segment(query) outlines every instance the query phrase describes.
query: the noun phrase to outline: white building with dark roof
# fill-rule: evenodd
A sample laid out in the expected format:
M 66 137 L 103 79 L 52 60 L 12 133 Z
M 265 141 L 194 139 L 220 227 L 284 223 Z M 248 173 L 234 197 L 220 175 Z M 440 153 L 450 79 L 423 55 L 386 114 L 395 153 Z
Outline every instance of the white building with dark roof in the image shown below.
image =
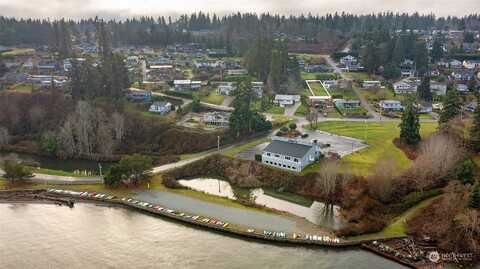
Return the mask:
M 316 144 L 297 140 L 278 137 L 273 137 L 271 143 L 263 150 L 262 157 L 262 163 L 267 165 L 286 170 L 298 172 L 301 172 L 305 167 L 314 162 L 320 157 L 320 147 Z

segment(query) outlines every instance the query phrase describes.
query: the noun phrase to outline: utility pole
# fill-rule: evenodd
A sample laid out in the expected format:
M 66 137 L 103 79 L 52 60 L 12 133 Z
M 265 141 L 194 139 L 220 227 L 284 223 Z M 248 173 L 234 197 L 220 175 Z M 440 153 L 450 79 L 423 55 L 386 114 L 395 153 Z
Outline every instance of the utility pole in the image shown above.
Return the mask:
M 217 136 L 217 151 L 220 151 L 220 136 Z

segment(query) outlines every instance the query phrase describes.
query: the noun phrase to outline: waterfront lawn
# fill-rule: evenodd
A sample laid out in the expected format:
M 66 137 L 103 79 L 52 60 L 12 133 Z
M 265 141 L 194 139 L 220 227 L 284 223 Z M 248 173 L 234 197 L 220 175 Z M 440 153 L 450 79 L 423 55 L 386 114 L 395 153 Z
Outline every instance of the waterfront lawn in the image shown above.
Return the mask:
M 267 138 L 260 138 L 262 139 L 257 139 L 252 141 L 248 143 L 243 144 L 235 147 L 233 147 L 222 152 L 222 155 L 230 157 L 234 157 L 235 156 L 241 152 L 249 149 L 258 145 L 269 141 L 271 139 Z
M 369 146 L 367 148 L 344 157 L 342 161 L 348 168 L 351 173 L 358 175 L 368 175 L 379 160 L 380 158 L 389 157 L 397 161 L 398 172 L 408 168 L 411 162 L 402 151 L 393 144 L 393 140 L 399 136 L 399 130 L 398 126 L 399 122 L 383 122 L 379 123 L 369 122 L 339 122 L 334 121 L 330 122 L 322 122 L 317 124 L 314 129 L 320 130 L 339 135 L 351 137 L 364 140 Z M 421 123 L 421 133 L 422 137 L 426 137 L 436 131 L 437 123 Z
M 88 177 L 88 176 L 80 174 L 77 174 L 70 172 L 65 171 L 48 169 L 44 168 L 36 168 L 32 167 L 32 173 L 42 174 L 49 175 L 59 176 L 72 177 Z
M 398 237 L 407 235 L 407 229 L 406 225 L 407 221 L 411 219 L 417 215 L 421 210 L 429 206 L 432 202 L 441 196 L 436 196 L 424 200 L 412 207 L 407 210 L 400 215 L 392 219 L 392 220 L 382 231 L 375 233 L 361 235 L 357 236 L 349 237 L 348 240 L 370 240 L 387 238 Z
M 287 192 L 280 192 L 270 188 L 263 188 L 265 194 L 272 197 L 290 202 L 306 207 L 310 207 L 313 203 L 314 201 L 310 198 L 291 193 Z

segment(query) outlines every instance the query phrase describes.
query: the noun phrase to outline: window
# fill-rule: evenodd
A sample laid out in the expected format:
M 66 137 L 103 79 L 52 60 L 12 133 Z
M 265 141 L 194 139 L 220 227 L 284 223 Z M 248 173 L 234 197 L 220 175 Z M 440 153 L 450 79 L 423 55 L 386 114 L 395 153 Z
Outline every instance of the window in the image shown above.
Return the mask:
M 270 153 L 266 153 L 267 156 L 271 156 L 271 154 Z
M 281 156 L 277 154 L 276 155 L 275 153 L 275 157 L 278 158 Z
M 296 158 L 294 158 L 294 162 L 298 162 L 297 163 L 300 161 Z
M 287 156 L 285 156 L 286 161 L 287 160 L 291 160 L 291 157 Z

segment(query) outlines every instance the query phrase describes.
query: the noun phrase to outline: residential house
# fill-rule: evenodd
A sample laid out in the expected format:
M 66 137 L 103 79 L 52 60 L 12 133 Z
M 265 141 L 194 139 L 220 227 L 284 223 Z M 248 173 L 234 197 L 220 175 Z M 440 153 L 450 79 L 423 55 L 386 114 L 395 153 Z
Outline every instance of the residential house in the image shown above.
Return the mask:
M 168 102 L 162 101 L 160 102 L 155 102 L 150 106 L 149 111 L 150 112 L 154 113 L 165 114 L 169 113 L 172 109 L 172 104 Z
M 477 106 L 477 102 L 471 102 L 466 105 L 465 106 L 465 110 L 469 112 L 473 112 L 472 113 L 476 110 Z
M 232 95 L 235 90 L 236 90 L 236 86 L 234 82 L 227 82 L 220 85 L 219 86 L 217 90 L 217 93 L 221 95 L 225 95 L 228 96 Z
M 456 69 L 458 70 L 454 70 L 451 75 L 455 81 L 466 81 L 473 80 L 475 75 L 475 74 L 474 70 L 468 69 Z
M 378 104 L 381 110 L 385 112 L 398 112 L 403 111 L 403 107 L 400 101 L 394 100 L 381 100 Z
M 394 92 L 397 94 L 413 94 L 417 92 L 417 89 L 419 84 L 415 81 L 409 80 L 410 79 L 406 79 L 402 80 L 393 84 Z
M 174 80 L 174 87 L 175 91 L 180 92 L 184 92 L 193 90 L 197 90 L 201 88 L 201 81 L 182 80 Z
M 217 127 L 228 128 L 229 124 L 230 113 L 222 112 L 208 112 L 203 114 L 203 123 L 206 125 L 212 125 Z
M 245 69 L 229 69 L 231 70 L 227 70 L 227 75 L 234 76 L 241 76 L 249 74 L 247 73 L 249 72 Z
M 447 61 L 441 60 L 437 62 L 436 65 L 439 68 L 444 68 L 442 69 L 449 68 L 449 63 Z
M 130 88 L 129 91 L 128 95 L 127 93 L 127 98 L 133 101 L 142 102 L 148 102 L 150 101 L 152 96 L 152 92 L 150 91 L 143 90 L 134 88 Z
M 338 99 L 334 99 L 333 101 L 335 105 L 338 109 L 355 109 L 360 107 L 361 105 L 360 101 L 358 100 L 352 100 Z
M 409 59 L 405 59 L 400 65 L 401 75 L 404 77 L 411 77 L 415 76 L 416 72 L 415 66 L 415 62 Z
M 320 148 L 317 144 L 311 143 L 304 141 L 289 139 L 278 137 L 273 137 L 271 143 L 262 151 L 262 163 L 266 165 L 291 171 L 300 172 L 306 167 L 317 160 L 318 160 L 321 155 Z
M 430 81 L 430 88 L 432 93 L 436 95 L 445 95 L 446 93 L 447 88 L 447 84 L 442 82 L 432 81 Z
M 461 61 L 454 59 L 449 62 L 449 67 L 453 69 L 457 69 L 462 68 L 463 64 Z
M 469 89 L 467 85 L 465 84 L 456 84 L 456 87 L 457 91 L 462 92 L 460 93 L 465 93 L 469 91 Z
M 282 107 L 293 105 L 298 102 L 300 102 L 300 95 L 275 95 L 274 102 L 276 104 Z
M 480 60 L 466 60 L 464 61 L 463 62 L 463 67 L 467 69 L 475 69 L 480 68 Z
M 75 62 L 79 64 L 82 64 L 86 62 L 86 59 L 84 58 L 78 58 L 70 59 L 72 58 L 68 58 L 64 60 L 63 64 L 63 68 L 65 72 L 69 72 L 72 68 L 73 66 L 73 62 Z
M 262 82 L 251 82 L 251 86 L 252 90 L 258 98 L 261 98 L 263 95 L 264 83 Z
M 364 82 L 363 80 L 362 86 L 363 88 L 370 89 L 380 88 L 381 86 L 381 82 L 379 81 L 371 81 L 365 80 Z
M 323 85 L 327 90 L 334 89 L 336 88 L 338 84 L 337 80 L 324 80 L 320 82 L 323 84 Z
M 127 66 L 135 66 L 139 64 L 139 57 L 137 56 L 129 56 L 126 58 L 126 62 Z
M 431 103 L 420 103 L 416 104 L 417 113 L 422 114 L 428 114 L 433 112 L 433 107 Z
M 340 63 L 346 66 L 353 65 L 357 64 L 358 60 L 357 58 L 351 55 L 346 55 L 348 56 L 345 56 L 341 58 L 340 59 Z
M 329 72 L 330 70 L 331 69 L 327 66 L 318 64 L 308 64 L 308 65 L 303 67 L 305 71 L 310 73 L 315 72 Z
M 223 62 L 221 61 L 214 61 L 202 60 L 198 60 L 194 62 L 194 67 L 198 69 L 203 68 L 219 68 L 223 66 Z

